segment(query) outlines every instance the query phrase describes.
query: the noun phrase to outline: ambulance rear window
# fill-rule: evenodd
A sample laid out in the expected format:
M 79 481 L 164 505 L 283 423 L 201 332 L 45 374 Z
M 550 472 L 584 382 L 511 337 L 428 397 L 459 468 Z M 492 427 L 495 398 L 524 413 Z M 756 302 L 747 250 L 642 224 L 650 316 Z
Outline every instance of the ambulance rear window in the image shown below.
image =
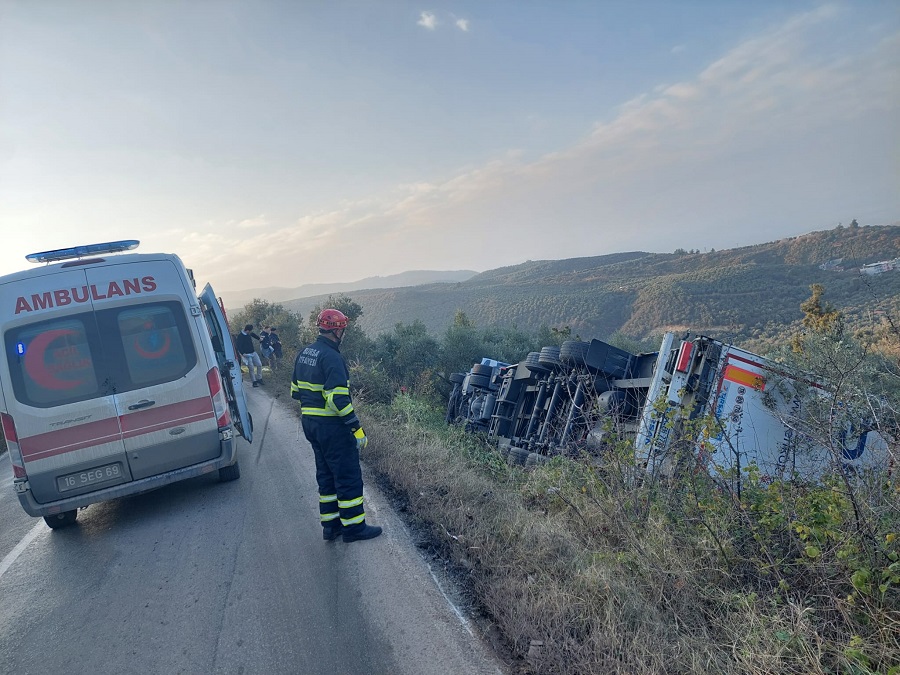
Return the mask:
M 7 333 L 7 353 L 16 396 L 22 402 L 39 407 L 48 407 L 72 401 L 82 400 L 99 395 L 97 373 L 95 361 L 96 331 L 93 325 L 93 316 L 89 315 L 41 322 Z
M 84 312 L 16 327 L 5 332 L 4 341 L 15 397 L 23 404 L 44 408 L 120 393 L 175 380 L 184 376 L 197 364 L 197 356 L 182 304 L 173 301 L 136 304 L 93 312 Z
M 171 307 L 151 305 L 117 312 L 118 330 L 130 380 L 135 384 L 144 386 L 150 383 L 174 379 L 187 373 L 188 359 L 188 351 L 182 341 L 180 331 Z

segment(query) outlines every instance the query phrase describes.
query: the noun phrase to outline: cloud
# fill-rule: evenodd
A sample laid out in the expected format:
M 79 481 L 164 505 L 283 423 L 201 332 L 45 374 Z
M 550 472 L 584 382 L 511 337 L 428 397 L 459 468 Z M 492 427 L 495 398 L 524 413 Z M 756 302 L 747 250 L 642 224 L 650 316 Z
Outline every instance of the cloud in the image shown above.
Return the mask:
M 686 50 L 686 46 L 684 45 L 674 45 L 676 46 L 672 47 L 670 51 L 673 55 L 682 53 Z
M 417 24 L 429 30 L 434 31 L 438 23 L 437 18 L 435 14 L 431 12 L 423 11 L 421 14 Z
M 900 71 L 900 35 L 891 35 L 875 44 L 855 43 L 855 51 L 829 49 L 834 31 L 841 30 L 839 16 L 827 9 L 801 15 L 735 46 L 692 78 L 655 88 L 623 104 L 610 119 L 598 121 L 579 142 L 529 162 L 524 154 L 512 152 L 439 181 L 425 179 L 398 187 L 391 193 L 346 202 L 328 211 L 303 216 L 288 227 L 270 228 L 234 241 L 195 237 L 191 245 L 208 249 L 239 276 L 226 276 L 223 289 L 263 284 L 249 280 L 261 270 L 292 270 L 277 282 L 281 285 L 356 279 L 411 269 L 487 269 L 538 258 L 561 258 L 637 249 L 664 251 L 678 247 L 725 248 L 789 235 L 786 226 L 813 230 L 816 224 L 858 217 L 862 210 L 844 214 L 853 203 L 865 208 L 900 208 L 889 186 L 898 176 L 896 163 L 891 174 L 889 152 L 898 142 L 896 72 Z M 894 212 L 881 222 L 897 220 Z
M 263 213 L 253 218 L 243 220 L 237 223 L 237 227 L 241 229 L 257 229 L 265 227 L 269 225 L 269 221 Z
M 426 11 L 422 11 L 417 24 L 431 31 L 435 31 L 440 22 L 435 13 Z M 468 19 L 455 17 L 452 13 L 448 15 L 458 29 L 464 32 L 468 32 L 470 23 Z

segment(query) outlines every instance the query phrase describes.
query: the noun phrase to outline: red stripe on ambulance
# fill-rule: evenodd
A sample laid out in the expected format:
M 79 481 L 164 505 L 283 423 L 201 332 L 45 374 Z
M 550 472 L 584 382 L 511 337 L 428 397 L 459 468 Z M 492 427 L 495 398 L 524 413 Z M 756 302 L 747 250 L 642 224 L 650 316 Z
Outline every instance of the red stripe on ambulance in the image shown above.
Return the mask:
M 131 438 L 212 418 L 214 414 L 211 398 L 202 397 L 180 403 L 163 406 L 155 409 L 148 409 L 114 418 L 109 418 L 24 438 L 19 440 L 23 461 L 28 462 L 55 456 L 93 446 L 115 442 L 121 442 L 126 438 Z

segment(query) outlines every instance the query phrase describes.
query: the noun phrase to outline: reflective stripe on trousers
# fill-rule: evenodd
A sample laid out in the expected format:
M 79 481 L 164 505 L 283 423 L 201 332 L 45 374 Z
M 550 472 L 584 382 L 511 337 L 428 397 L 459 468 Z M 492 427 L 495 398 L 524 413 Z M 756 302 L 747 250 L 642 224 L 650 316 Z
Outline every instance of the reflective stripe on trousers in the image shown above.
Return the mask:
M 348 527 L 361 526 L 365 523 L 365 512 L 363 502 L 363 484 L 359 463 L 359 455 L 355 439 L 349 427 L 335 418 L 303 415 L 302 420 L 303 431 L 313 450 L 316 463 L 316 477 L 320 499 L 320 518 L 323 523 L 332 521 L 339 516 L 343 525 Z

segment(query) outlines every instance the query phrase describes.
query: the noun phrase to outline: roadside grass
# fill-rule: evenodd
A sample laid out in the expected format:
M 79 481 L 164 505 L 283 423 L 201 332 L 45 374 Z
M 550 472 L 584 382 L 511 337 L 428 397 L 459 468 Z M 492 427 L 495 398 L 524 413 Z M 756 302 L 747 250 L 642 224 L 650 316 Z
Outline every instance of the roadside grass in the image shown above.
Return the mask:
M 852 515 L 838 486 L 794 488 L 763 484 L 750 475 L 741 498 L 721 491 L 709 477 L 695 475 L 673 484 L 630 481 L 627 443 L 610 449 L 602 467 L 593 457 L 556 458 L 534 469 L 509 465 L 481 438 L 445 424 L 442 411 L 410 395 L 398 395 L 390 405 L 359 405 L 370 442 L 362 458 L 407 505 L 407 513 L 429 532 L 438 553 L 468 572 L 466 582 L 515 655 L 535 674 L 636 673 L 772 673 L 835 674 L 900 673 L 900 567 L 897 544 L 899 521 L 896 483 L 877 483 L 864 494 L 865 513 Z

